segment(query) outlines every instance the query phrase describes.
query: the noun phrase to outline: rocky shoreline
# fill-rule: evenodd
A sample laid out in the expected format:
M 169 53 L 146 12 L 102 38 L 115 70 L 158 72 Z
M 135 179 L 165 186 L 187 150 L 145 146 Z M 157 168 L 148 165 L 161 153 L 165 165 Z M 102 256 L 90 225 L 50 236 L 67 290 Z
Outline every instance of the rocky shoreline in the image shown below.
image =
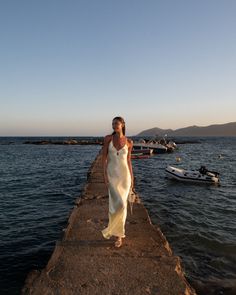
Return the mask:
M 23 142 L 23 144 L 27 144 L 44 145 L 50 144 L 61 145 L 96 145 L 102 145 L 103 143 L 103 141 L 101 140 L 79 140 L 79 141 L 75 139 L 69 139 L 67 140 L 60 140 L 62 141 L 54 140 L 49 140 L 31 141 L 27 141 Z
M 66 140 L 55 140 L 51 139 L 35 140 L 27 140 L 21 143 L 24 144 L 45 145 L 103 145 L 103 139 L 104 138 L 100 139 L 78 140 L 74 138 L 70 138 Z M 177 144 L 190 144 L 201 143 L 201 141 L 200 140 L 190 139 L 177 139 L 173 141 Z M 0 143 L 2 145 L 13 145 L 16 143 L 13 141 L 7 141 L 9 142 L 4 142 Z

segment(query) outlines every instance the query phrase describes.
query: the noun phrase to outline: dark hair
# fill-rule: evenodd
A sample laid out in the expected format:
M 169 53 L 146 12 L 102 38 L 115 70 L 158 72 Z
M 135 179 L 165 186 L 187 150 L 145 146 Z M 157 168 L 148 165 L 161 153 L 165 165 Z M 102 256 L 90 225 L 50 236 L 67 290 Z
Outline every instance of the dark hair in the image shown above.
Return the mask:
M 126 130 L 124 118 L 120 116 L 115 116 L 117 117 L 114 117 L 112 121 L 114 120 L 118 120 L 123 124 L 122 131 L 125 136 L 125 128 Z M 114 130 L 112 133 L 112 135 L 116 133 Z

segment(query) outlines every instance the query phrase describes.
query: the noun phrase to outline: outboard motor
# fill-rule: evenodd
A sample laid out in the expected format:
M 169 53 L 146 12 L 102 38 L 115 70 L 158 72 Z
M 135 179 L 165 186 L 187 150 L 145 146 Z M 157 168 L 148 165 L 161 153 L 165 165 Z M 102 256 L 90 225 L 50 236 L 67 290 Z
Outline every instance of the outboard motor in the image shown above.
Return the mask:
M 205 166 L 201 166 L 199 170 L 200 173 L 202 174 L 206 174 L 208 171 Z

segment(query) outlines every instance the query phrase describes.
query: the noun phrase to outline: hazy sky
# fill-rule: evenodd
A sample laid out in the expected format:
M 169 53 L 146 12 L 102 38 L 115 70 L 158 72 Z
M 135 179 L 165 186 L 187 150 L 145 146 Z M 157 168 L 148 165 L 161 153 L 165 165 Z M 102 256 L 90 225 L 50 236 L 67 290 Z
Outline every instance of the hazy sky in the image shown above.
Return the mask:
M 127 135 L 133 135 L 145 129 L 154 127 L 174 129 L 191 125 L 205 126 L 215 123 L 224 123 L 236 120 L 236 0 L 171 0 L 133 0 L 86 0 L 82 1 L 62 0 L 12 0 L 8 1 L 0 0 L 0 135 L 103 135 L 112 131 L 111 124 L 112 118 L 118 115 L 123 116 L 126 122 Z

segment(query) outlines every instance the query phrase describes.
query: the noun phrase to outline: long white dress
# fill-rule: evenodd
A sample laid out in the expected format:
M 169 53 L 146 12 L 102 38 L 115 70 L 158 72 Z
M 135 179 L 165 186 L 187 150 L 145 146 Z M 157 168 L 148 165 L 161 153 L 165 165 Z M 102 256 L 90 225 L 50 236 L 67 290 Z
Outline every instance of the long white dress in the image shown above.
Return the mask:
M 117 150 L 113 143 L 113 136 L 108 146 L 107 167 L 107 174 L 109 185 L 108 184 L 109 206 L 109 213 L 108 211 L 109 221 L 108 226 L 102 230 L 103 237 L 109 240 L 112 235 L 124 238 L 125 236 L 125 223 L 127 215 L 127 201 L 131 185 L 131 176 L 127 160 L 128 151 L 127 138 L 126 143 L 121 149 Z

